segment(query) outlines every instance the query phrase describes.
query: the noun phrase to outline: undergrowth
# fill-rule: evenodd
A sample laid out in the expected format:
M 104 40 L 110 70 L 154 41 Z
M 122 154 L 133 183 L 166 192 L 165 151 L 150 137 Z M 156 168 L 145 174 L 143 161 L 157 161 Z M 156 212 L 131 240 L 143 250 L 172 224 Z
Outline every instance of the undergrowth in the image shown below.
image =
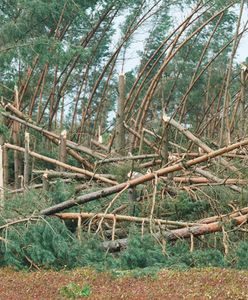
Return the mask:
M 98 270 L 111 270 L 115 276 L 121 276 L 131 270 L 133 276 L 137 277 L 147 275 L 154 275 L 160 268 L 181 269 L 186 269 L 194 267 L 232 267 L 242 269 L 248 269 L 248 242 L 244 239 L 245 235 L 234 231 L 227 226 L 223 227 L 228 234 L 228 245 L 229 251 L 228 255 L 224 255 L 223 233 L 219 233 L 194 240 L 194 250 L 190 251 L 191 246 L 189 241 L 165 242 L 157 241 L 147 230 L 142 237 L 139 226 L 130 226 L 125 223 L 124 227 L 128 234 L 127 248 L 118 253 L 111 253 L 103 249 L 101 240 L 98 236 L 82 232 L 80 241 L 76 236 L 75 225 L 74 229 L 64 222 L 54 217 L 39 218 L 35 221 L 28 221 L 0 229 L 0 266 L 11 266 L 19 270 L 26 269 L 66 269 L 89 266 Z M 171 219 L 180 220 L 196 220 L 212 214 L 227 212 L 230 203 L 234 204 L 234 194 L 221 188 L 214 191 L 210 187 L 206 187 L 205 192 L 212 196 L 210 201 L 208 196 L 196 193 L 194 197 L 185 192 L 180 192 L 177 197 L 167 199 L 161 204 L 160 210 L 169 214 Z M 24 218 L 31 215 L 35 216 L 40 210 L 71 198 L 75 191 L 75 184 L 65 186 L 62 181 L 58 181 L 49 192 L 27 191 L 22 195 L 12 196 L 6 203 L 0 217 L 0 227 L 10 220 Z M 109 202 L 109 198 L 93 202 L 83 207 L 83 211 L 103 211 Z M 128 202 L 127 196 L 124 192 L 111 209 Z M 221 201 L 221 211 L 217 205 L 217 201 Z M 149 205 L 148 204 L 143 212 L 149 212 Z M 243 201 L 245 200 L 236 197 L 235 201 Z M 78 211 L 79 207 L 70 209 Z M 141 209 L 137 212 L 142 216 Z
M 144 235 L 143 237 L 135 230 L 130 233 L 127 248 L 119 253 L 111 253 L 107 252 L 103 249 L 101 241 L 95 236 L 84 234 L 80 242 L 60 219 L 46 219 L 41 219 L 33 223 L 22 225 L 12 226 L 3 230 L 2 235 L 5 240 L 0 241 L 0 266 L 11 266 L 19 270 L 24 269 L 52 268 L 58 270 L 89 266 L 101 271 L 111 269 L 118 273 L 117 270 L 135 270 L 132 276 L 137 276 L 149 274 L 149 268 L 152 274 L 161 268 L 186 269 L 193 267 L 236 267 L 240 269 L 248 268 L 248 242 L 241 242 L 232 254 L 232 260 L 227 256 L 225 257 L 221 251 L 217 249 L 197 249 L 191 252 L 187 241 L 179 241 L 172 243 L 168 243 L 163 249 L 151 235 Z

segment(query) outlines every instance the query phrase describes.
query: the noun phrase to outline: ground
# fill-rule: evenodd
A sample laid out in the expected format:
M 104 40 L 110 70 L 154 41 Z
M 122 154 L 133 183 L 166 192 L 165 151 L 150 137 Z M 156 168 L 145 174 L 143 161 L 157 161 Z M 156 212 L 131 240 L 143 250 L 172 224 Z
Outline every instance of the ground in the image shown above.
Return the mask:
M 186 271 L 181 271 L 163 270 L 156 276 L 149 276 L 138 278 L 131 276 L 118 277 L 107 273 L 100 273 L 87 269 L 78 269 L 70 271 L 58 271 L 15 272 L 9 269 L 0 269 L 1 284 L 0 287 L 0 299 L 3 300 L 32 300 L 37 299 L 41 300 L 58 299 L 66 299 L 61 294 L 61 289 L 71 283 L 76 284 L 81 288 L 86 286 L 90 287 L 90 295 L 79 299 L 138 299 L 171 299 L 198 299 L 248 299 L 248 271 L 242 271 L 222 269 L 193 269 Z

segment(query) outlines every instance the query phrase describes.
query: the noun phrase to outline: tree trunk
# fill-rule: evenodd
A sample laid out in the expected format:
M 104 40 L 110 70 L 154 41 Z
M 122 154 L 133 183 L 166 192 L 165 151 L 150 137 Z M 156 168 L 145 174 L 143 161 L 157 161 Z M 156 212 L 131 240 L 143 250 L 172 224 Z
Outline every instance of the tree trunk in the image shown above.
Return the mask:
M 145 182 L 150 181 L 156 178 L 156 176 L 160 177 L 172 172 L 174 172 L 185 169 L 197 164 L 208 161 L 210 159 L 224 154 L 238 148 L 243 146 L 248 145 L 248 139 L 245 140 L 217 150 L 188 161 L 170 166 L 160 169 L 153 173 L 150 173 L 117 185 L 84 195 L 74 198 L 41 211 L 41 214 L 46 215 L 50 215 L 71 207 L 89 202 L 97 199 L 101 199 L 105 197 L 119 192 L 128 187 L 133 187 L 137 185 L 142 184 Z
M 124 115 L 125 95 L 125 78 L 124 74 L 120 74 L 119 79 L 119 97 L 117 106 L 116 123 L 115 142 L 115 148 L 116 152 L 122 155 L 125 153 L 125 128 L 123 123 L 124 121 Z

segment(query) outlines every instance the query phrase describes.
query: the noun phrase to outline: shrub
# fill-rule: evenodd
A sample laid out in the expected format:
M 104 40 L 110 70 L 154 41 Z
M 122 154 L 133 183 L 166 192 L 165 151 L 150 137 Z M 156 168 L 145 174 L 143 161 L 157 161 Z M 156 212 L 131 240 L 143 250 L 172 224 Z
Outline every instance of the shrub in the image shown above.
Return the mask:
M 0 254 L 2 257 L 2 265 L 12 266 L 18 269 L 26 268 L 35 265 L 39 267 L 60 269 L 63 268 L 71 268 L 81 266 L 95 266 L 104 262 L 105 254 L 98 240 L 90 238 L 82 243 L 77 240 L 74 236 L 60 220 L 56 219 L 50 219 L 45 221 L 41 220 L 36 223 L 29 224 L 27 227 L 23 226 L 11 227 L 5 234 L 8 241 L 7 243 L 1 243 Z
M 145 235 L 143 238 L 139 235 L 133 237 L 129 240 L 127 249 L 120 254 L 120 264 L 122 268 L 127 269 L 144 268 L 148 267 L 161 265 L 165 264 L 165 257 L 162 253 L 161 248 L 157 243 L 151 236 Z
M 197 250 L 192 253 L 192 265 L 195 267 L 225 267 L 226 265 L 225 260 L 223 255 L 219 250 L 213 249 L 208 249 L 206 250 Z
M 240 242 L 236 251 L 236 259 L 237 259 L 236 263 L 236 267 L 240 269 L 248 269 L 248 242 L 242 241 L 244 242 Z

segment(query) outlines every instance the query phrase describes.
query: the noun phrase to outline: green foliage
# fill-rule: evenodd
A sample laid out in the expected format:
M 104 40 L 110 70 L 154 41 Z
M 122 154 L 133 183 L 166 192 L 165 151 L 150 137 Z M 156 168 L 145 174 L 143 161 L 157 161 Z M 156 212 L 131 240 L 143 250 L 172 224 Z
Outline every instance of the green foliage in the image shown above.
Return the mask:
M 52 185 L 51 189 L 48 194 L 51 199 L 53 203 L 57 204 L 67 200 L 75 194 L 74 184 L 69 185 L 64 183 L 63 181 L 58 179 L 54 185 Z
M 85 236 L 83 240 L 79 241 L 59 219 L 52 219 L 41 219 L 35 223 L 31 223 L 26 226 L 20 225 L 6 229 L 4 234 L 6 238 L 7 242 L 1 242 L 0 254 L 1 260 L 0 260 L 3 266 L 12 266 L 18 269 L 21 269 L 36 266 L 44 268 L 52 268 L 57 269 L 68 268 L 72 268 L 80 266 L 91 266 L 97 269 L 103 269 L 106 262 L 106 255 L 99 240 L 95 237 Z
M 197 267 L 225 267 L 226 265 L 226 263 L 223 255 L 219 250 L 213 249 L 209 249 L 205 250 L 197 250 L 193 252 L 192 253 L 192 266 Z
M 24 216 L 36 214 L 39 211 L 49 206 L 53 203 L 51 199 L 50 199 L 43 193 L 38 190 L 29 190 L 22 194 L 22 193 L 14 195 L 14 196 L 6 194 L 8 198 L 6 199 L 5 203 L 4 208 L 0 216 L 0 221 L 2 215 L 3 219 L 12 219 L 19 218 Z
M 118 168 L 115 167 L 117 166 L 111 166 L 109 169 L 109 173 L 115 175 L 118 182 L 123 182 L 128 180 L 128 174 L 132 169 L 133 171 L 133 166 L 131 162 L 128 162 L 122 165 L 118 166 Z
M 127 249 L 121 253 L 119 258 L 120 262 L 121 268 L 126 269 L 130 269 L 143 268 L 161 265 L 165 263 L 165 257 L 162 253 L 161 248 L 157 243 L 150 235 L 146 235 L 142 238 L 139 233 L 136 236 L 133 233 L 129 240 Z
M 91 292 L 91 288 L 90 285 L 87 284 L 82 287 L 74 283 L 69 283 L 69 284 L 65 286 L 60 289 L 60 294 L 64 297 L 68 298 L 73 299 L 81 297 L 87 297 L 89 296 Z
M 240 269 L 248 269 L 248 242 L 246 241 L 244 241 L 239 244 L 237 249 L 236 252 L 236 267 Z
M 200 219 L 203 214 L 204 216 L 204 213 L 208 212 L 210 208 L 210 205 L 208 201 L 204 200 L 195 200 L 191 198 L 190 198 L 188 194 L 184 192 L 180 192 L 175 200 L 168 202 L 168 206 L 170 210 L 174 212 L 174 218 L 177 220 L 193 220 Z
M 10 138 L 10 132 L 8 127 L 2 123 L 0 125 L 0 135 L 2 135 L 6 141 L 7 140 Z

